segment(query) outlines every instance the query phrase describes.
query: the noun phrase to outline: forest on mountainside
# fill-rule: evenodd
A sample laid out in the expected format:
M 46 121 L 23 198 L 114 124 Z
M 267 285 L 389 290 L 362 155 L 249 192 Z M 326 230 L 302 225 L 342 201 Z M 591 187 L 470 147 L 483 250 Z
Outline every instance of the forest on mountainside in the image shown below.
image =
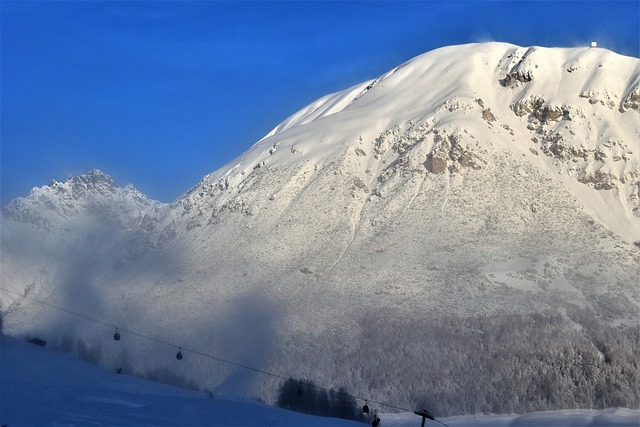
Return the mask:
M 484 413 L 523 413 L 563 408 L 602 408 L 617 407 L 640 408 L 640 327 L 611 327 L 598 322 L 594 313 L 588 310 L 577 309 L 567 316 L 552 312 L 464 318 L 452 318 L 438 324 L 430 324 L 420 321 L 408 329 L 391 316 L 372 317 L 366 322 L 369 336 L 385 336 L 385 340 L 359 351 L 355 356 L 366 360 L 360 375 L 371 380 L 372 394 L 390 400 L 393 395 L 406 396 L 401 404 L 419 408 L 427 408 L 437 416 Z M 402 378 L 403 390 L 385 390 L 386 382 L 397 377 Z M 407 363 L 396 363 L 398 358 L 419 361 L 412 370 L 406 370 Z
M 409 328 L 404 320 L 391 313 L 380 316 L 372 315 L 363 321 L 363 335 L 346 356 L 338 352 L 329 358 L 311 357 L 297 362 L 310 367 L 311 375 L 270 386 L 274 394 L 270 401 L 278 406 L 306 413 L 358 419 L 357 402 L 352 402 L 350 390 L 365 398 L 407 408 L 426 408 L 438 417 L 460 414 L 502 414 L 564 409 L 599 409 L 615 407 L 640 408 L 640 327 L 612 327 L 599 322 L 592 310 L 576 309 L 567 315 L 554 312 L 451 318 L 430 323 L 418 318 Z M 203 358 L 187 354 L 189 360 L 161 365 L 147 364 L 145 353 L 133 348 L 124 348 L 120 356 L 122 372 L 165 383 L 211 392 L 212 388 L 202 388 L 202 383 L 184 374 L 194 369 L 211 379 L 203 383 L 225 384 L 239 375 L 237 371 L 219 364 L 205 368 Z M 58 350 L 73 353 L 83 359 L 105 365 L 113 364 L 102 351 L 103 344 L 83 338 L 73 338 L 67 335 L 51 344 Z M 261 381 L 273 384 L 273 378 L 262 376 Z M 294 374 L 296 366 L 280 369 Z

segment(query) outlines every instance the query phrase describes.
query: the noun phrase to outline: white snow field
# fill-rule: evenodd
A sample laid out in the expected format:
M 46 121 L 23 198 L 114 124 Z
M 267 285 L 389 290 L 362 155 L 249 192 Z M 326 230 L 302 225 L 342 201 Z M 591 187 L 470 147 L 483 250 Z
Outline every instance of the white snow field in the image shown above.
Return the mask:
M 210 398 L 207 394 L 148 381 L 125 375 L 119 375 L 114 372 L 80 360 L 71 355 L 57 352 L 3 335 L 1 340 L 0 403 L 0 422 L 8 427 L 29 426 L 231 426 L 358 426 L 363 424 L 353 421 L 316 417 L 268 406 L 246 399 Z
M 307 415 L 268 406 L 251 400 L 210 397 L 206 394 L 121 375 L 80 360 L 70 355 L 57 352 L 2 335 L 0 343 L 0 423 L 8 427 L 33 426 L 248 426 L 336 426 L 363 426 L 360 422 Z M 616 427 L 640 425 L 640 412 L 626 409 L 562 411 L 503 416 L 467 416 L 444 418 L 438 420 L 451 427 L 479 426 L 488 427 L 519 426 L 536 427 L 573 426 Z M 393 426 L 400 427 L 419 426 L 421 419 L 412 413 L 382 414 L 380 427 Z M 426 426 L 443 425 L 428 419 Z

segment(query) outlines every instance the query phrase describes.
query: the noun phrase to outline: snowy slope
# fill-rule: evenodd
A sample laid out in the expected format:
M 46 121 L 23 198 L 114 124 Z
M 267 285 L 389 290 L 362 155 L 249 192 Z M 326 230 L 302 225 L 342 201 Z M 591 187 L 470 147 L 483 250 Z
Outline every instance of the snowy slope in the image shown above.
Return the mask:
M 315 417 L 266 406 L 253 401 L 233 399 L 217 396 L 211 398 L 205 394 L 115 374 L 69 356 L 2 336 L 0 358 L 2 362 L 0 373 L 0 423 L 13 427 L 28 426 L 79 425 L 109 426 L 130 425 L 169 426 L 276 426 L 362 426 L 362 423 L 332 418 Z M 530 414 L 526 416 L 456 417 L 441 420 L 451 427 L 476 426 L 545 426 L 638 426 L 640 412 L 622 409 L 603 411 L 578 411 Z M 417 426 L 419 418 L 410 413 L 397 414 L 382 414 L 383 426 Z
M 640 73 L 637 59 L 596 48 L 553 49 L 536 47 L 524 48 L 502 43 L 488 43 L 441 48 L 413 59 L 380 77 L 316 101 L 284 121 L 240 158 L 205 179 L 199 189 L 215 183 L 240 184 L 259 166 L 284 167 L 308 162 L 317 167 L 340 158 L 346 145 L 367 153 L 377 148 L 377 155 L 360 162 L 362 175 L 368 170 L 366 182 L 379 177 L 387 165 L 400 157 L 379 141 L 381 136 L 395 129 L 403 130 L 420 124 L 424 133 L 460 122 L 456 129 L 473 128 L 480 145 L 506 145 L 531 158 L 531 150 L 543 151 L 535 160 L 537 165 L 571 178 L 564 181 L 606 226 L 632 242 L 640 239 L 637 210 L 638 204 L 639 133 Z M 614 191 L 588 191 L 594 188 Z
M 243 155 L 208 176 L 172 204 L 164 205 L 138 197 L 114 206 L 115 224 L 89 212 L 85 200 L 128 191 L 101 185 L 79 197 L 58 196 L 51 185 L 2 210 L 2 285 L 17 293 L 2 292 L 4 332 L 14 335 L 39 334 L 64 350 L 91 349 L 94 361 L 112 368 L 126 361 L 130 370 L 141 375 L 165 369 L 168 362 L 155 346 L 134 337 L 124 355 L 105 344 L 106 328 L 37 303 L 35 299 L 175 344 L 269 371 L 409 406 L 428 401 L 438 415 L 469 413 L 520 413 L 546 409 L 640 407 L 640 364 L 637 339 L 640 322 L 640 249 L 639 184 L 640 123 L 639 60 L 596 48 L 524 48 L 501 42 L 442 48 L 413 59 L 378 78 L 322 98 L 288 118 Z M 186 359 L 175 375 L 203 389 L 221 387 L 238 372 L 197 358 Z M 272 402 L 279 384 L 257 376 L 250 379 L 254 394 Z M 51 218 L 52 227 L 42 227 L 39 218 Z M 60 216 L 61 206 L 68 206 L 72 215 Z
M 0 422 L 12 427 L 27 426 L 89 425 L 98 426 L 233 426 L 312 426 L 321 425 L 344 426 L 362 426 L 362 424 L 351 421 L 310 416 L 271 407 L 247 399 L 211 398 L 206 394 L 116 374 L 75 358 L 2 336 L 0 382 Z

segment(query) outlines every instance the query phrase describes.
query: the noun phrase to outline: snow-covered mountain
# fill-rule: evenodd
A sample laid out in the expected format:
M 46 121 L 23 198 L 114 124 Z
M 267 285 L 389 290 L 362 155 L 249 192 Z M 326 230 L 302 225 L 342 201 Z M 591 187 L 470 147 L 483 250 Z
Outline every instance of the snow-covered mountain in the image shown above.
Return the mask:
M 110 336 L 104 327 L 18 297 L 18 293 L 168 342 L 261 369 L 407 406 L 423 402 L 439 414 L 509 412 L 580 407 L 640 406 L 640 367 L 638 334 L 640 318 L 640 206 L 640 60 L 597 48 L 524 48 L 501 42 L 445 47 L 417 57 L 377 78 L 316 101 L 288 118 L 241 156 L 211 174 L 170 205 L 150 201 L 132 187 L 120 188 L 98 171 L 38 189 L 2 209 L 2 288 L 3 328 L 10 335 L 39 334 L 108 366 L 121 366 L 140 374 L 164 372 L 202 388 L 224 388 L 239 382 L 237 367 L 192 356 L 176 367 L 171 352 L 132 334 L 125 354 L 102 344 Z M 279 384 L 257 374 L 243 389 L 271 401 Z
M 49 185 L 33 189 L 27 197 L 14 199 L 2 209 L 2 287 L 12 292 L 1 292 L 0 305 L 6 310 L 16 299 L 16 294 L 46 295 L 59 289 L 62 282 L 66 288 L 72 282 L 91 280 L 91 273 L 85 274 L 85 269 L 99 262 L 104 257 L 113 257 L 113 263 L 122 258 L 131 258 L 133 254 L 122 249 L 124 244 L 138 234 L 145 221 L 163 211 L 167 205 L 149 199 L 132 185 L 121 188 L 107 175 L 97 170 L 92 170 L 83 175 L 69 178 L 62 182 L 52 181 Z

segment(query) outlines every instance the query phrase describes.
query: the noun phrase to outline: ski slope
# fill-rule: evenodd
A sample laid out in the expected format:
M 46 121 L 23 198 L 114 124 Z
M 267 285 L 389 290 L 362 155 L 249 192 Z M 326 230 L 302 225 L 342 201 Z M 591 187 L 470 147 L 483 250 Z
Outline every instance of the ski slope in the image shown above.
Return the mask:
M 121 375 L 77 359 L 73 356 L 53 351 L 11 338 L 2 335 L 1 350 L 0 422 L 8 427 L 27 426 L 229 426 L 358 426 L 363 424 L 350 421 L 315 417 L 268 406 L 247 399 L 211 398 L 206 394 Z
M 66 354 L 59 353 L 2 335 L 0 345 L 0 423 L 8 427 L 29 426 L 254 426 L 333 426 L 337 427 L 360 426 L 365 424 L 352 421 L 306 415 L 268 406 L 244 398 L 210 397 L 206 394 L 116 374 Z M 491 427 L 582 426 L 611 427 L 640 425 L 640 412 L 626 409 L 611 409 L 600 411 L 563 411 L 504 416 L 452 417 L 439 420 L 450 427 L 483 426 Z M 391 426 L 400 427 L 419 426 L 421 419 L 412 413 L 381 414 L 381 427 Z M 443 425 L 428 420 L 426 426 Z

